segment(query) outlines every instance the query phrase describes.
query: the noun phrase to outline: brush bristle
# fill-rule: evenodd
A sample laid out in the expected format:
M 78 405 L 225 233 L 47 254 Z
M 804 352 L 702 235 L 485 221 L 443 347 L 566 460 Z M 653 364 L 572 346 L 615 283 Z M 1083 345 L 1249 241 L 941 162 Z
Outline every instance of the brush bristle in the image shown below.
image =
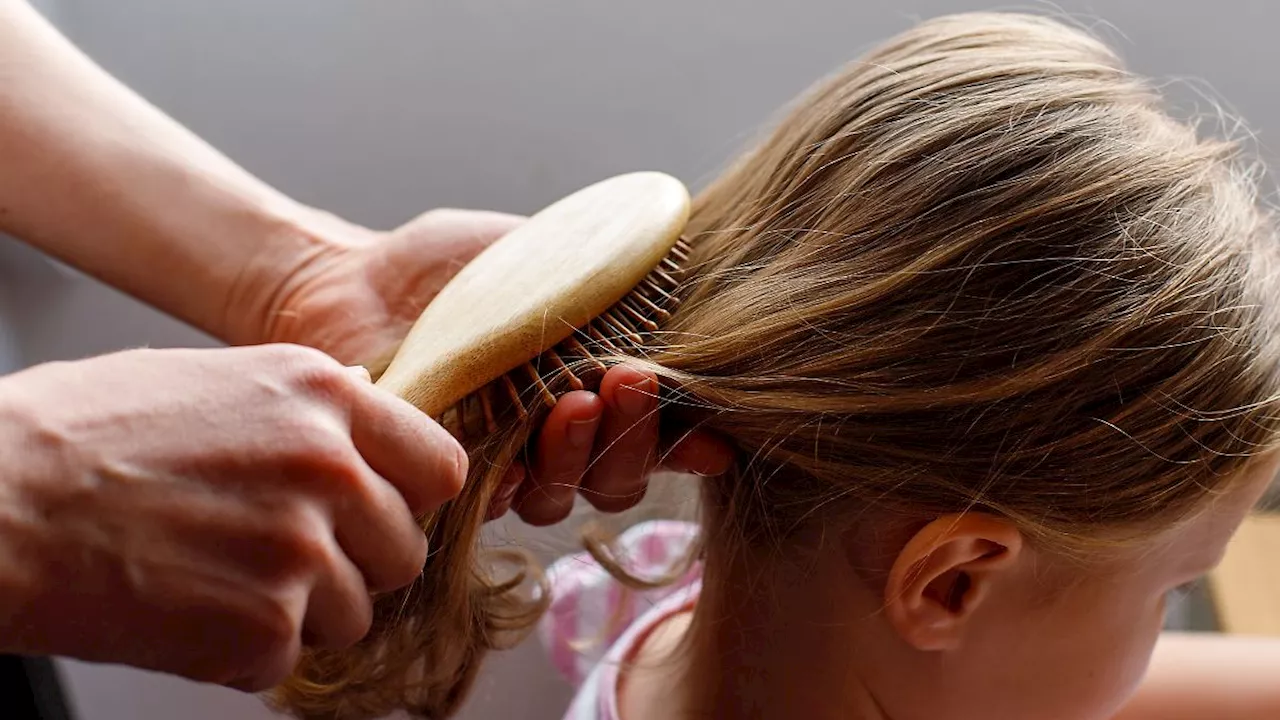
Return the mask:
M 502 421 L 512 415 L 521 420 L 548 410 L 567 392 L 584 389 L 596 392 L 607 368 L 597 356 L 624 354 L 645 344 L 671 316 L 679 304 L 677 296 L 683 270 L 687 265 L 691 248 L 686 238 L 681 237 L 661 262 L 624 298 L 560 343 L 462 400 L 441 417 L 441 421 L 458 439 L 473 439 L 496 432 Z

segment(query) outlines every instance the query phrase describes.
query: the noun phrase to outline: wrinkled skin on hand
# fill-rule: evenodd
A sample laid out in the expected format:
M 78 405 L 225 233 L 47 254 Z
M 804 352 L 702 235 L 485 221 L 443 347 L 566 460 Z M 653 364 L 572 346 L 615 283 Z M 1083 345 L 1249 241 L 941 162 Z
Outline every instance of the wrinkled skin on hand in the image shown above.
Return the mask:
M 301 644 L 346 647 L 367 634 L 372 618 L 370 593 L 402 587 L 417 578 L 427 557 L 427 541 L 414 518 L 457 494 L 466 476 L 466 459 L 447 432 L 408 403 L 377 389 L 363 376 L 315 349 L 279 344 L 212 350 L 132 350 L 80 361 L 40 365 L 0 380 L 0 455 L 9 458 L 0 495 L 0 561 L 6 586 L 0 594 L 0 633 L 13 651 L 125 664 L 251 690 L 269 689 L 294 668 Z M 75 398 L 75 402 L 48 403 L 54 397 Z

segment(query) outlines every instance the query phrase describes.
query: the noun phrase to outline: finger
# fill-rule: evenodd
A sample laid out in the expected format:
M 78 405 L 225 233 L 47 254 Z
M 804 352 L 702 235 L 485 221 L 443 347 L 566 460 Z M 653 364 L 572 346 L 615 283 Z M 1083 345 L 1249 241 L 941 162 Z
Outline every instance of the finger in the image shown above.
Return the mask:
M 371 469 L 365 469 L 334 507 L 335 537 L 342 550 L 358 569 L 369 592 L 385 592 L 403 587 L 414 581 L 420 575 L 428 554 L 428 539 L 400 494 Z
M 602 380 L 599 393 L 607 406 L 596 442 L 597 455 L 581 487 L 581 494 L 596 508 L 605 512 L 619 512 L 637 504 L 644 494 L 649 474 L 656 464 L 659 426 L 657 408 L 658 383 L 655 376 L 626 366 L 616 366 L 608 371 Z
M 684 433 L 674 442 L 661 459 L 661 466 L 674 471 L 694 474 L 705 477 L 714 477 L 725 473 L 732 467 L 735 458 L 732 446 L 720 437 L 706 431 L 692 430 Z
M 531 525 L 548 525 L 563 520 L 571 511 L 577 490 L 590 461 L 592 449 L 604 406 L 602 400 L 592 392 L 576 391 L 567 394 L 559 399 L 540 430 L 535 445 L 534 466 L 521 494 L 517 509 L 521 518 Z
M 360 383 L 356 385 L 356 398 L 353 404 L 351 421 L 353 441 L 367 463 L 399 491 L 411 511 L 416 514 L 428 512 L 459 493 L 465 481 L 468 465 L 466 453 L 456 439 L 445 429 L 409 403 L 374 385 Z
M 438 245 L 445 245 L 450 258 L 459 263 L 467 262 L 489 245 L 518 227 L 526 221 L 527 217 L 492 211 L 481 211 L 440 208 L 422 214 L 398 231 L 425 238 Z
M 490 503 L 490 508 L 486 518 L 486 523 L 503 517 L 511 508 L 515 497 L 527 477 L 527 473 L 522 463 L 515 463 L 508 470 L 501 485 L 495 493 Z
M 274 655 L 264 661 L 260 669 L 246 673 L 225 684 L 229 688 L 247 693 L 261 693 L 278 686 L 291 675 L 297 666 L 301 653 L 301 639 L 297 634 L 287 645 Z
M 300 658 L 301 648 L 301 634 L 299 629 L 308 603 L 308 594 L 305 587 L 300 584 L 288 592 L 284 608 L 289 619 L 287 631 L 283 625 L 266 634 L 278 640 L 266 648 L 266 652 L 241 664 L 239 668 L 240 672 L 224 683 L 227 687 L 250 693 L 264 692 L 279 685 L 294 671 Z M 237 632 L 233 623 L 233 630 L 222 640 L 230 647 L 258 647 L 264 634 L 261 624 L 254 628 L 256 637 L 245 637 Z
M 467 237 L 481 243 L 486 244 L 509 233 L 526 222 L 528 218 L 524 216 L 496 211 L 441 208 L 420 215 L 413 223 L 431 229 L 434 237 Z
M 329 555 L 325 570 L 317 577 L 310 596 L 302 630 L 302 642 L 307 645 L 335 649 L 347 648 L 366 635 L 372 623 L 372 602 L 362 574 L 335 544 Z

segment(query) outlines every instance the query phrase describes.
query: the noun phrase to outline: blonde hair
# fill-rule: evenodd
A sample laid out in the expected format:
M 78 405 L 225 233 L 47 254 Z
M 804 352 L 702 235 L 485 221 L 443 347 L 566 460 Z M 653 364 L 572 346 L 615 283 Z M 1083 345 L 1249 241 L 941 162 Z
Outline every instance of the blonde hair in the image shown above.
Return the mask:
M 703 482 L 708 566 L 742 549 L 785 551 L 798 528 L 846 522 L 853 510 L 871 507 L 922 515 L 978 508 L 1006 517 L 1052 548 L 1084 550 L 1184 518 L 1275 440 L 1278 390 L 1276 236 L 1254 195 L 1254 178 L 1233 143 L 1206 139 L 1164 114 L 1157 95 L 1096 39 L 1056 21 L 1016 14 L 965 14 L 932 19 L 898 36 L 808 92 L 765 140 L 699 195 L 689 230 L 693 245 L 679 309 L 652 341 L 621 356 L 596 348 L 606 362 L 629 360 L 656 371 L 665 385 L 664 421 L 704 427 L 731 439 L 741 456 L 733 472 Z M 473 472 L 461 496 L 426 521 L 434 551 L 415 587 L 378 600 L 378 619 L 370 636 L 351 652 L 310 654 L 281 695 L 284 705 L 308 717 L 375 717 L 403 707 L 425 718 L 445 718 L 458 709 L 486 651 L 518 641 L 537 618 L 545 598 L 520 591 L 521 575 L 500 583 L 476 545 L 491 494 L 540 417 L 507 419 L 498 432 L 473 448 Z

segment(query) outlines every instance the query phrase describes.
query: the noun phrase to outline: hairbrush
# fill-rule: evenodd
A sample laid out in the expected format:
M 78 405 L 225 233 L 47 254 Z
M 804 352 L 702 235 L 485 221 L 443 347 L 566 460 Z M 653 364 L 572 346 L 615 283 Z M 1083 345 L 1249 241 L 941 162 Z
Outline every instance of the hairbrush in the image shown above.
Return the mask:
M 659 172 L 637 172 L 616 176 L 588 186 L 548 206 L 482 251 L 442 288 L 420 316 L 376 384 L 406 400 L 464 437 L 478 431 L 477 421 L 490 433 L 496 428 L 495 417 L 510 411 L 525 419 L 531 403 L 543 407 L 554 406 L 557 394 L 551 388 L 590 389 L 603 373 L 604 365 L 592 359 L 592 348 L 610 354 L 641 343 L 676 309 L 679 278 L 690 249 L 682 234 L 689 217 L 691 200 L 687 188 L 677 179 Z

